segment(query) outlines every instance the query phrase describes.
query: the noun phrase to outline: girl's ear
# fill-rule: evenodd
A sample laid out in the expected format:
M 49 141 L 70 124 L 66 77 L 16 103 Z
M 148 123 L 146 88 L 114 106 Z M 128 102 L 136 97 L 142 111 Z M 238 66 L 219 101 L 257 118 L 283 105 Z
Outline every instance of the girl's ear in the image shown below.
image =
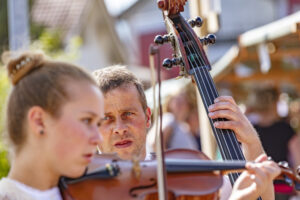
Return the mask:
M 148 106 L 145 113 L 146 115 L 146 121 L 147 119 L 146 126 L 148 128 L 150 128 L 151 124 L 151 110 Z
M 27 114 L 27 118 L 30 131 L 31 132 L 35 134 L 33 135 L 39 136 L 44 134 L 45 132 L 45 126 L 44 124 L 46 112 L 41 107 L 37 106 L 34 106 L 30 108 Z

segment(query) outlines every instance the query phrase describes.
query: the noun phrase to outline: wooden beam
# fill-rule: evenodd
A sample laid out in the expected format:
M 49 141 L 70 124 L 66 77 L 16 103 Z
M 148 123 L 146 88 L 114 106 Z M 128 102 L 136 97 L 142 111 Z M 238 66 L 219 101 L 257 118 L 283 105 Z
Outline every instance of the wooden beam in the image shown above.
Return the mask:
M 300 74 L 300 70 L 293 70 L 286 72 L 288 71 L 280 70 L 273 70 L 266 74 L 263 74 L 259 72 L 253 74 L 247 77 L 240 77 L 235 74 L 231 74 L 226 76 L 222 81 L 227 82 L 233 84 L 239 84 L 243 82 L 253 81 L 258 82 L 269 80 L 276 82 L 279 84 L 284 83 L 289 83 L 293 85 L 297 88 L 298 92 L 300 92 L 300 78 L 299 80 Z
M 279 60 L 283 58 L 284 57 L 300 57 L 300 48 L 295 48 L 291 49 L 280 49 L 278 50 L 274 53 L 270 54 L 271 61 L 272 60 Z M 258 53 L 256 51 L 254 52 L 249 52 L 246 48 L 242 48 L 242 50 L 241 50 L 238 58 L 239 62 L 254 61 L 259 61 Z

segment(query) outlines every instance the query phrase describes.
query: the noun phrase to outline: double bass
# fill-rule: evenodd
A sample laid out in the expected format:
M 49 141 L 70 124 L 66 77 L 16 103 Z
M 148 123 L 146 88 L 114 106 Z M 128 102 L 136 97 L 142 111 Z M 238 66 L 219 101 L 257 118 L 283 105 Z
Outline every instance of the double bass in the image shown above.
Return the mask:
M 163 15 L 167 31 L 168 34 L 163 36 L 159 35 L 155 37 L 155 43 L 158 44 L 171 43 L 174 51 L 172 60 L 168 58 L 163 61 L 163 66 L 166 68 L 171 68 L 174 66 L 180 66 L 180 76 L 191 76 L 197 87 L 202 99 L 205 109 L 208 115 L 208 107 L 213 104 L 215 99 L 219 96 L 218 92 L 209 71 L 211 70 L 211 66 L 208 60 L 203 47 L 205 45 L 215 43 L 216 39 L 214 35 L 210 34 L 206 37 L 200 39 L 195 33 L 192 28 L 196 26 L 201 28 L 202 22 L 201 18 L 197 17 L 195 20 L 191 20 L 188 22 L 179 14 L 184 10 L 184 6 L 187 0 L 158 0 L 158 7 L 163 11 Z M 219 121 L 224 121 L 227 119 L 212 119 L 208 118 L 218 145 L 223 160 L 235 160 L 244 161 L 245 158 L 241 149 L 238 141 L 233 130 L 225 129 L 219 129 L 214 127 L 213 123 Z M 237 173 L 231 173 L 229 176 L 232 186 L 240 174 Z

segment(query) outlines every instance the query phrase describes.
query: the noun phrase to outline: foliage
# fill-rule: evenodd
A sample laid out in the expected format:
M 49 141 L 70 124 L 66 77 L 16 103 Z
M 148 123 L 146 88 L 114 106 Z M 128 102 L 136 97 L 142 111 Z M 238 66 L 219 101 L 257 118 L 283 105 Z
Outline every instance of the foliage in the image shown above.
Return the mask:
M 8 154 L 7 156 L 7 152 L 1 145 L 0 152 L 0 178 L 5 177 L 6 177 L 9 171 L 10 166 L 9 163 L 9 162 L 7 158 Z
M 61 50 L 63 45 L 62 46 L 61 36 L 60 32 L 56 30 L 46 30 L 41 33 L 41 34 L 38 41 L 40 42 L 42 46 L 41 46 L 45 52 L 49 52 L 50 53 L 55 52 Z
M 6 71 L 0 66 L 1 67 L 0 72 L 0 109 L 1 113 L 0 118 L 0 132 L 3 133 L 4 129 L 3 122 L 4 124 L 4 119 L 3 121 L 4 116 L 5 108 L 4 110 L 5 104 L 5 103 L 9 89 L 9 82 L 6 73 Z M 0 140 L 0 178 L 7 175 L 7 174 L 9 170 L 9 163 L 7 157 L 7 152 L 4 147 L 4 144 L 2 140 Z
M 82 43 L 82 41 L 81 37 L 77 36 L 72 37 L 69 41 L 68 44 L 65 49 L 63 49 L 63 45 L 61 32 L 58 30 L 51 30 L 45 29 L 40 36 L 38 40 L 35 40 L 31 45 L 29 49 L 34 50 L 38 49 L 43 51 L 47 56 L 49 56 L 54 59 L 69 62 L 71 62 L 75 60 L 79 57 L 79 49 Z

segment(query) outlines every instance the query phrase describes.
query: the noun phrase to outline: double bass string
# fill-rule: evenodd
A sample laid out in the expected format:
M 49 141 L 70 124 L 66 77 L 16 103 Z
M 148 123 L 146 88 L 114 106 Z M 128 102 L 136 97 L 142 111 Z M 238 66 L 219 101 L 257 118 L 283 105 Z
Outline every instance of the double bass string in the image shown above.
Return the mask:
M 188 59 L 192 66 L 194 71 L 196 80 L 199 85 L 200 83 L 200 82 L 197 76 L 199 76 L 200 75 L 202 80 L 207 81 L 202 83 L 206 86 L 205 89 L 208 95 L 209 100 L 208 101 L 213 103 L 214 96 L 214 94 L 216 98 L 218 96 L 217 93 L 215 86 L 212 86 L 212 79 L 210 83 L 209 79 L 210 75 L 207 75 L 208 71 L 203 67 L 202 67 L 205 78 L 203 78 L 200 72 L 198 74 L 196 70 L 197 69 L 200 67 L 196 67 L 193 65 L 193 61 L 188 57 Z M 229 133 L 229 139 L 234 151 L 237 156 L 234 156 L 239 160 L 237 151 L 240 151 L 240 157 L 244 156 L 243 155 L 240 148 L 236 149 L 234 147 L 234 143 L 233 145 L 234 141 L 238 147 L 238 143 L 234 135 L 230 134 L 228 130 L 225 130 L 225 132 Z M 194 60 L 198 61 L 198 64 L 205 66 L 205 64 L 203 61 L 199 60 L 199 56 L 200 57 L 198 53 L 195 49 L 193 43 L 192 46 L 191 46 L 194 52 L 197 55 Z M 227 146 L 227 150 L 229 148 L 226 141 L 224 137 L 224 133 L 220 133 L 223 137 L 223 142 L 221 142 Z M 233 161 L 233 157 L 229 151 L 227 154 Z M 191 54 L 192 52 L 189 47 L 189 46 L 184 45 Z M 222 146 L 220 146 L 221 152 L 222 150 L 224 154 L 226 154 Z M 238 174 L 233 174 L 237 179 L 238 175 Z M 216 135 L 216 138 L 219 139 L 219 137 L 220 136 Z M 215 129 L 216 133 L 217 131 L 214 126 L 211 126 Z M 234 181 L 235 180 L 231 180 L 232 184 Z M 207 107 L 207 102 L 204 102 L 206 105 Z M 208 87 L 209 87 L 210 91 L 208 91 Z M 223 121 L 223 119 L 219 119 L 222 121 Z M 232 137 L 234 138 L 230 138 L 230 136 Z M 181 33 L 185 34 L 184 32 Z M 203 90 L 200 88 L 199 88 L 199 89 Z M 208 100 L 204 99 L 205 100 L 207 101 Z M 211 97 L 212 95 L 212 99 Z
M 204 82 L 205 88 L 207 92 L 207 84 L 212 94 L 212 99 L 210 99 L 211 105 L 216 97 L 218 97 L 218 93 L 209 74 L 208 70 L 204 67 L 198 67 L 195 69 L 194 67 L 194 70 L 195 74 L 199 76 L 199 74 L 201 78 Z M 230 134 L 230 132 L 228 129 L 222 130 L 226 132 L 227 132 L 229 136 L 230 142 L 231 143 L 233 148 L 234 148 L 234 144 L 238 147 L 239 145 L 236 139 L 233 134 Z M 205 63 L 205 59 L 204 61 L 201 61 L 202 56 L 203 57 L 206 58 L 204 55 L 200 56 L 199 55 L 194 46 L 194 43 L 192 43 L 192 47 L 194 51 L 198 56 L 195 58 L 198 60 L 200 59 L 200 64 L 202 64 L 202 66 L 208 66 L 209 64 L 210 63 Z M 236 153 L 238 159 L 238 153 L 240 153 L 240 157 L 243 157 L 243 155 L 240 148 L 237 148 L 238 149 L 234 149 L 235 154 Z M 205 77 L 204 79 L 201 74 L 201 70 L 202 70 Z M 219 121 L 224 121 L 224 119 L 219 119 Z M 196 69 L 197 69 L 199 73 L 196 73 Z M 232 155 L 229 156 L 232 158 Z M 227 143 L 226 141 L 225 139 L 225 143 Z M 200 53 L 202 53 L 201 50 Z M 197 79 L 199 78 L 197 77 L 196 77 Z M 221 130 L 219 131 L 223 132 Z M 216 121 L 218 121 L 217 119 Z M 220 133 L 222 134 L 224 133 Z M 228 148 L 228 145 L 227 146 Z M 230 152 L 229 153 L 230 155 Z
M 195 67 L 189 57 L 188 58 L 188 59 L 193 67 L 193 69 L 195 73 L 195 77 L 198 84 L 200 85 L 200 81 L 197 76 L 200 76 L 196 73 L 196 69 L 198 69 L 198 67 Z M 210 98 L 211 97 L 208 97 L 209 99 L 204 99 L 204 102 L 207 107 L 208 107 L 208 104 L 212 104 L 213 102 L 214 97 Z M 224 144 L 221 146 L 220 147 L 221 151 L 223 151 L 225 155 L 224 149 L 222 148 L 223 145 L 228 146 L 226 147 L 229 148 L 227 143 L 225 142 L 224 135 L 220 134 L 221 137 L 223 137 L 223 139 L 221 143 L 223 143 Z M 210 90 L 210 92 L 207 89 L 207 84 L 203 83 L 205 85 L 204 89 L 205 89 L 207 94 L 209 94 L 211 93 L 212 95 L 207 95 L 209 96 L 213 96 L 213 93 L 211 91 L 213 90 Z M 198 60 L 199 64 L 203 66 L 204 64 L 196 57 L 195 61 L 196 60 Z M 186 45 L 187 50 L 191 53 L 192 53 L 189 47 L 187 46 Z M 232 155 L 229 153 L 226 154 L 234 160 L 233 159 Z M 212 128 L 216 131 L 218 131 L 213 125 Z M 219 135 L 216 135 L 216 138 L 220 140 Z M 202 88 L 199 85 L 199 89 L 203 92 Z M 192 47 L 193 49 L 195 48 L 193 47 Z M 203 77 L 202 80 L 204 80 Z M 203 97 L 205 98 L 205 96 Z M 201 74 L 200 75 L 201 77 Z
M 193 42 L 191 42 L 193 50 L 197 54 L 196 59 L 192 59 L 198 61 L 201 67 L 196 67 L 193 65 L 193 61 L 188 57 L 187 57 L 193 68 L 196 80 L 202 93 L 204 94 L 203 91 L 200 86 L 200 82 L 197 76 L 201 75 L 200 76 L 202 81 L 203 80 L 207 82 L 207 84 L 203 82 L 206 87 L 208 83 L 210 90 L 211 92 L 212 90 L 212 100 L 205 86 L 205 89 L 207 92 L 209 101 L 213 103 L 213 101 L 217 96 L 218 98 L 218 93 L 211 77 L 208 71 L 205 66 L 209 65 L 208 61 L 205 55 L 202 51 L 201 50 L 199 54 L 204 54 L 204 56 L 201 57 L 196 50 L 195 45 Z M 227 129 L 224 130 L 227 134 L 229 139 L 233 149 L 236 155 L 234 156 L 239 160 L 245 160 L 245 159 L 238 142 L 232 130 L 232 133 Z M 228 175 L 230 179 L 232 184 L 233 185 L 235 181 L 238 177 L 240 173 L 232 173 Z M 220 141 L 220 139 L 218 135 L 219 134 L 217 130 L 221 131 L 222 133 L 222 130 L 218 129 L 215 128 L 212 123 L 212 120 L 209 118 L 212 127 L 218 134 L 215 134 L 216 138 Z M 191 54 L 191 51 L 189 47 L 189 40 L 190 39 L 186 38 L 188 42 L 186 46 L 184 41 L 184 46 Z M 223 143 L 225 143 L 228 149 L 228 146 L 223 133 L 220 134 L 223 136 Z M 205 95 L 201 95 L 205 98 L 203 98 L 203 102 L 207 105 Z M 221 151 L 225 152 L 222 146 L 220 144 L 220 147 Z M 203 73 L 205 77 L 204 79 L 201 74 L 201 70 L 203 70 Z M 206 58 L 205 60 L 204 61 L 200 61 L 202 57 Z M 183 31 L 181 31 L 183 37 L 186 33 Z M 231 153 L 229 151 L 228 157 L 232 157 Z M 220 120 L 215 120 L 218 121 L 224 121 L 224 119 L 218 119 Z M 258 200 L 261 200 L 261 197 L 259 197 Z M 189 31 L 188 34 L 192 34 Z M 205 65 L 205 61 L 206 60 L 207 63 Z M 235 147 L 233 143 L 235 143 Z M 207 106 L 206 109 L 208 108 Z M 197 73 L 198 70 L 198 74 Z
M 236 138 L 233 134 L 229 134 L 231 142 L 233 146 L 234 149 L 235 145 L 237 147 L 239 147 L 239 144 Z M 203 72 L 205 73 L 203 73 L 208 80 L 210 77 L 208 73 L 209 73 L 206 68 L 203 68 Z M 237 154 L 240 153 L 240 157 L 243 157 L 243 154 L 240 148 L 235 149 L 235 152 L 237 152 Z M 209 80 L 208 83 L 212 86 L 210 87 L 214 87 L 214 90 L 212 91 L 216 91 L 215 85 L 211 83 L 213 82 L 212 81 L 210 82 Z M 227 129 L 224 130 L 227 132 L 229 132 L 229 130 Z M 221 121 L 224 121 L 224 119 L 221 119 Z M 236 144 L 233 144 L 234 143 Z
M 211 92 L 212 90 L 212 98 L 211 103 L 217 96 L 218 98 L 218 93 L 213 82 L 213 81 L 210 76 L 208 70 L 204 67 L 200 67 L 202 68 L 197 67 L 199 73 L 198 73 L 201 77 L 202 80 L 206 81 L 206 85 L 205 89 L 206 89 L 208 84 Z M 229 134 L 230 144 L 231 142 L 233 149 L 235 144 L 238 147 L 239 147 L 239 145 L 237 141 L 235 136 L 232 134 L 230 134 L 230 131 L 226 129 L 222 131 L 228 132 Z M 240 148 L 234 149 L 234 150 L 236 153 L 238 159 L 238 152 L 240 153 L 240 157 L 244 159 Z M 192 47 L 197 55 L 198 55 L 196 58 L 197 60 L 199 55 L 200 60 L 202 57 L 206 58 L 205 56 L 205 55 L 200 56 L 194 47 L 194 43 L 192 43 Z M 201 62 L 201 60 L 200 61 L 200 62 L 203 66 L 207 65 L 206 66 L 210 65 L 204 61 L 208 59 L 206 59 L 205 60 Z M 201 70 L 203 70 L 203 73 L 205 77 L 204 79 L 201 74 Z M 219 121 L 224 121 L 224 119 L 219 119 Z M 203 51 L 200 51 L 200 55 L 202 52 Z M 196 69 L 194 71 L 196 74 Z M 234 145 L 233 143 L 234 141 L 235 143 Z M 196 78 L 198 78 L 197 76 Z M 226 141 L 225 142 L 226 144 Z
M 227 148 L 227 150 L 229 150 L 230 146 L 233 150 L 232 154 L 230 151 L 226 151 L 228 156 L 230 159 L 231 160 L 235 160 L 234 157 L 236 157 L 239 161 L 240 159 L 236 156 L 238 155 L 238 151 L 234 147 L 233 141 L 234 141 L 231 137 L 231 135 L 228 130 L 224 129 L 222 134 L 220 135 L 224 135 L 223 139 L 225 140 L 224 143 L 226 144 Z M 232 183 L 234 183 L 236 179 L 237 179 L 239 175 L 236 173 L 231 173 L 233 177 L 229 176 L 231 180 Z M 225 134 L 228 133 L 230 134 L 228 134 L 229 138 L 229 144 L 230 142 L 232 146 L 228 145 L 228 141 L 227 143 L 226 140 L 224 133 Z M 222 131 L 221 130 L 217 129 L 219 133 L 220 132 L 222 132 Z M 199 70 L 201 70 L 203 69 L 204 73 L 206 71 L 204 71 L 205 69 L 203 68 Z M 200 74 L 201 78 L 203 78 L 199 72 L 198 70 L 198 74 Z M 220 119 L 220 121 L 225 121 L 222 119 Z M 195 73 L 197 73 L 196 71 L 195 69 Z M 223 148 L 222 146 L 219 148 Z M 216 121 L 218 121 L 217 119 Z
M 204 98 L 207 98 L 204 96 L 203 102 L 206 106 L 207 108 L 208 106 L 208 101 L 211 101 Z M 216 134 L 216 138 L 219 142 L 224 144 L 224 140 L 220 140 L 219 136 L 217 135 Z M 200 86 L 200 82 L 196 76 L 196 80 L 199 86 L 199 88 L 202 92 L 203 94 L 202 88 Z M 194 64 L 193 66 L 193 61 L 191 61 L 189 57 L 187 57 L 189 61 L 193 67 L 194 70 L 195 68 Z M 188 47 L 184 44 L 187 49 L 191 55 L 191 51 L 189 47 Z M 212 128 L 215 129 L 215 131 L 217 131 L 215 127 L 213 125 Z M 219 149 L 222 151 L 224 151 L 224 149 L 222 148 Z M 183 33 L 182 31 L 180 34 Z M 226 142 L 225 145 L 227 145 Z M 224 152 L 223 152 L 224 154 L 226 153 Z M 199 60 L 198 61 L 199 63 Z M 211 122 L 211 119 L 210 120 Z
M 207 108 L 209 103 L 210 105 L 211 103 L 210 104 L 211 100 L 210 98 L 208 99 L 207 100 L 205 96 L 204 95 L 205 100 L 204 98 L 204 102 Z M 199 86 L 199 88 L 203 93 L 202 88 L 201 86 L 200 88 L 200 84 L 201 84 L 198 78 L 199 77 L 195 77 L 197 82 Z M 222 143 L 224 144 L 222 145 L 226 145 L 228 144 L 224 143 L 224 140 L 220 140 L 219 136 L 217 135 L 216 134 L 216 139 L 220 141 Z M 193 67 L 194 70 L 196 68 L 193 63 L 193 61 L 189 58 L 191 57 L 187 57 L 189 61 Z M 191 55 L 192 53 L 191 49 L 187 46 L 185 44 L 185 46 L 189 52 Z M 196 61 L 201 62 L 200 60 L 196 59 L 195 59 Z M 224 151 L 223 147 L 221 150 L 222 151 Z M 215 130 L 216 130 L 214 126 L 212 126 Z M 207 93 L 208 94 L 209 94 L 208 90 Z M 207 88 L 205 87 L 204 87 L 205 89 Z M 199 62 L 198 64 L 200 64 Z

